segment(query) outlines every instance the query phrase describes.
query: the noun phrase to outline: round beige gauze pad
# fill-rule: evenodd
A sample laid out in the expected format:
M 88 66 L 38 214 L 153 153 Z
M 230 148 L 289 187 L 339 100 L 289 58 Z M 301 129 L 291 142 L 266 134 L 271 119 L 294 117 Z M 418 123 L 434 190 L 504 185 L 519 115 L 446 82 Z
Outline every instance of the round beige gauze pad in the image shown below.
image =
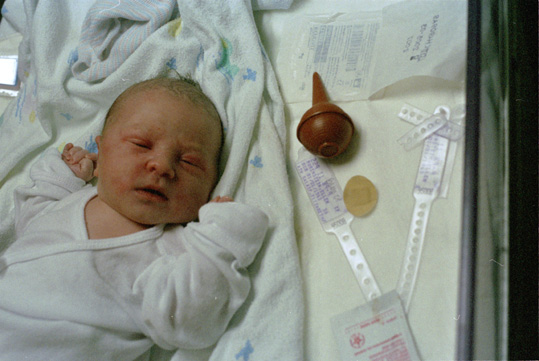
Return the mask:
M 350 213 L 358 217 L 367 215 L 376 205 L 378 198 L 378 194 L 376 188 L 370 180 L 362 176 L 353 176 L 347 183 L 345 187 L 343 196 L 345 205 Z

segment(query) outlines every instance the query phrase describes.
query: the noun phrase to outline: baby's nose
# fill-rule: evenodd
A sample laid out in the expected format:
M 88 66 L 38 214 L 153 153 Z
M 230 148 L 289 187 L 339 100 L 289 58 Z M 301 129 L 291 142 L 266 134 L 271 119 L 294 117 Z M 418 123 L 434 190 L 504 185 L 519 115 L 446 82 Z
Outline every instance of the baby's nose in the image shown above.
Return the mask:
M 148 162 L 147 167 L 150 172 L 154 172 L 162 177 L 166 177 L 171 179 L 175 177 L 175 173 L 173 165 L 166 155 L 156 155 Z

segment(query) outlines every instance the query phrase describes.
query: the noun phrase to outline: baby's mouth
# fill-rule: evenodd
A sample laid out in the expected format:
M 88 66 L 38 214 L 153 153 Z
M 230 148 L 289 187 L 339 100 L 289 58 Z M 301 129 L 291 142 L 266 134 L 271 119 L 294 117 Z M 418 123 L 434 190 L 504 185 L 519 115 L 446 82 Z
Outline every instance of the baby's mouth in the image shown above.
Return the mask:
M 148 198 L 156 200 L 166 201 L 168 198 L 164 193 L 159 190 L 151 188 L 141 188 L 137 190 L 139 191 L 137 192 L 141 193 Z

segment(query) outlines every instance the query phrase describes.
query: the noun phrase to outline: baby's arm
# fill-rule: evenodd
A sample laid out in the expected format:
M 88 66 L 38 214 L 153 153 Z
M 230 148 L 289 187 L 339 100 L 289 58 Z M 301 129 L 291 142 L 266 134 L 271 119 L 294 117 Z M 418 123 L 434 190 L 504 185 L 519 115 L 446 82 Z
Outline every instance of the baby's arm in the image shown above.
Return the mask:
M 224 332 L 233 316 L 245 301 L 250 291 L 251 283 L 247 267 L 252 263 L 262 244 L 268 227 L 268 217 L 255 207 L 227 201 L 228 197 L 219 197 L 200 209 L 200 222 L 193 222 L 176 234 L 183 241 L 178 245 L 173 245 L 179 240 L 164 241 L 163 246 L 171 253 L 175 253 L 171 247 L 183 249 L 179 254 L 168 254 L 155 261 L 134 282 L 132 289 L 141 303 L 141 318 L 144 331 L 160 346 L 167 349 L 178 348 L 205 348 L 215 343 Z
M 62 153 L 62 160 L 64 161 L 77 177 L 87 182 L 91 180 L 94 176 L 95 164 L 97 160 L 97 153 L 92 153 L 80 147 L 75 146 L 71 143 L 66 144 Z
M 49 206 L 58 201 L 79 190 L 85 186 L 86 181 L 78 177 L 67 162 L 62 160 L 61 154 L 54 148 L 47 149 L 37 162 L 31 167 L 30 172 L 31 184 L 26 185 L 16 188 L 14 196 L 15 204 L 15 216 L 17 236 L 20 236 L 30 221 Z M 64 153 L 69 156 L 69 150 L 74 146 L 66 146 Z M 76 158 L 72 154 L 70 162 L 74 162 Z M 90 161 L 92 157 L 86 160 Z

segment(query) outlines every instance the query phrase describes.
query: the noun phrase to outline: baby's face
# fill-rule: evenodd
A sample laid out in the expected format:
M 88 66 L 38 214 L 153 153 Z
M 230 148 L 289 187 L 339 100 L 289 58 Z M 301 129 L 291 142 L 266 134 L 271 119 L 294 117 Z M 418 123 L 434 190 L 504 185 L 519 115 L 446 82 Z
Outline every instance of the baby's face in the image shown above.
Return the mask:
M 96 173 L 98 177 L 98 197 L 119 213 L 137 223 L 145 225 L 152 225 L 166 223 L 186 223 L 197 219 L 199 208 L 207 202 L 218 177 L 217 167 L 221 140 L 221 130 L 217 119 L 213 119 L 199 106 L 193 105 L 189 100 L 176 97 L 162 89 L 142 91 L 134 94 L 121 105 L 113 122 L 108 125 L 105 133 L 97 139 L 99 149 Z

